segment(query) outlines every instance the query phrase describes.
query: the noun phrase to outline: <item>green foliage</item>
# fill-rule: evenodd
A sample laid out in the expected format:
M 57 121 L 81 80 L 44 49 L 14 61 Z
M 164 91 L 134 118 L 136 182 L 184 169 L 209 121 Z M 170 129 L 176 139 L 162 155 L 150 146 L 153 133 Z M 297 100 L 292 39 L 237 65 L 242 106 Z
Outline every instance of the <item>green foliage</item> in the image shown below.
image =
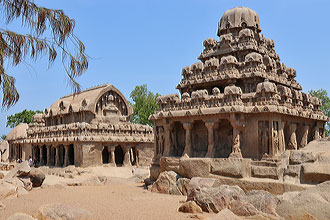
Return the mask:
M 23 27 L 28 29 L 29 34 L 20 34 L 0 27 L 0 89 L 2 93 L 2 108 L 8 108 L 15 104 L 19 98 L 19 94 L 15 86 L 15 78 L 7 73 L 6 68 L 8 65 L 16 66 L 23 62 L 27 58 L 34 60 L 40 57 L 47 55 L 49 65 L 53 64 L 58 54 L 68 77 L 68 81 L 74 92 L 80 92 L 80 85 L 76 82 L 76 78 L 82 74 L 88 67 L 88 61 L 84 45 L 77 36 L 73 32 L 75 25 L 75 20 L 69 18 L 62 10 L 50 9 L 36 5 L 33 0 L 0 0 L 0 12 L 5 23 L 8 24 L 16 20 L 20 21 Z
M 31 110 L 26 110 L 26 109 L 21 112 L 17 113 L 13 115 L 7 116 L 7 120 L 6 127 L 14 128 L 15 127 L 21 123 L 26 123 L 28 124 L 32 122 L 32 116 L 38 113 L 43 113 L 43 112 L 39 110 L 35 111 Z
M 156 99 L 159 95 L 158 93 L 154 94 L 150 91 L 148 91 L 147 86 L 146 84 L 140 86 L 136 86 L 134 90 L 130 93 L 130 97 L 133 101 L 134 102 L 132 105 L 134 112 L 131 118 L 131 122 L 135 123 L 146 124 L 152 126 L 153 126 L 153 121 L 149 120 L 149 116 L 153 114 L 159 106 L 156 103 Z
M 324 114 L 330 118 L 330 99 L 328 95 L 326 90 L 322 89 L 318 89 L 320 90 L 311 90 L 310 89 L 309 94 L 317 97 L 322 100 L 322 104 L 321 109 Z M 325 126 L 325 132 L 326 136 L 329 136 L 330 132 L 330 124 L 328 121 Z
M 1 140 L 6 140 L 7 135 L 4 134 L 0 136 Z

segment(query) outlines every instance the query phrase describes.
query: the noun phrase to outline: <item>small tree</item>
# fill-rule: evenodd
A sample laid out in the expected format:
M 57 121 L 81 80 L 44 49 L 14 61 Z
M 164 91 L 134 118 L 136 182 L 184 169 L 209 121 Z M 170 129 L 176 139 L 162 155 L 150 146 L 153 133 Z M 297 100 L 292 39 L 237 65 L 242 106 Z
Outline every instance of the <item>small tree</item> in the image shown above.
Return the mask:
M 310 89 L 309 94 L 314 96 L 317 97 L 322 100 L 322 104 L 321 109 L 324 114 L 325 115 L 330 118 L 330 98 L 328 96 L 327 91 L 323 89 L 318 89 L 320 90 L 311 90 Z M 330 132 L 330 124 L 328 120 L 325 125 L 325 135 L 328 136 L 329 136 Z
M 1 140 L 6 140 L 7 135 L 4 134 L 0 136 Z
M 149 120 L 149 116 L 155 112 L 158 107 L 156 103 L 156 99 L 159 95 L 158 93 L 154 94 L 150 91 L 148 91 L 147 86 L 146 84 L 140 86 L 136 86 L 134 90 L 130 93 L 130 97 L 133 101 L 132 105 L 134 112 L 131 118 L 131 122 L 135 123 L 146 124 L 152 126 L 153 126 L 153 121 Z
M 40 113 L 42 113 L 43 112 L 39 110 L 35 111 L 31 110 L 26 110 L 26 109 L 21 112 L 17 113 L 13 115 L 7 116 L 7 120 L 6 127 L 14 128 L 15 127 L 21 123 L 26 123 L 28 124 L 32 122 L 32 118 L 35 114 Z
M 75 20 L 71 19 L 61 10 L 51 9 L 35 5 L 33 0 L 0 0 L 0 10 L 7 25 L 18 18 L 21 22 L 22 26 L 27 28 L 28 34 L 21 34 L 6 29 L 0 28 L 0 87 L 2 94 L 2 108 L 8 108 L 15 104 L 19 98 L 19 94 L 15 86 L 15 78 L 7 73 L 6 68 L 8 65 L 16 66 L 24 61 L 28 57 L 34 60 L 42 56 L 48 55 L 48 60 L 50 65 L 56 60 L 59 51 L 61 60 L 68 77 L 71 86 L 74 92 L 80 92 L 80 86 L 75 79 L 83 73 L 88 67 L 88 60 L 85 51 L 85 46 L 73 32 L 75 25 Z M 72 54 L 70 51 L 74 51 Z

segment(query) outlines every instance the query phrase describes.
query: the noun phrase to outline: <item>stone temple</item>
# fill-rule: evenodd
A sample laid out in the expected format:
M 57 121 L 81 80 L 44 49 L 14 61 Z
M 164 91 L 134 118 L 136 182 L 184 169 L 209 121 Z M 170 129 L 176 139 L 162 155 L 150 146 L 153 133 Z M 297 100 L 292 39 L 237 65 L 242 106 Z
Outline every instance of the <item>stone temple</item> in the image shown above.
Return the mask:
M 324 125 L 328 118 L 320 111 L 321 100 L 308 94 L 301 92 L 302 88 L 296 80 L 296 70 L 285 65 L 280 59 L 274 48 L 274 41 L 261 34 L 261 27 L 258 15 L 255 11 L 245 7 L 238 7 L 226 11 L 219 21 L 217 34 L 220 40 L 209 38 L 203 42 L 204 49 L 197 59 L 201 61 L 183 68 L 181 81 L 177 86 L 181 96 L 175 94 L 160 96 L 157 100 L 160 109 L 150 117 L 155 123 L 155 155 L 151 171 L 153 179 L 162 171 L 171 169 L 177 165 L 174 159 L 169 163 L 166 158 L 194 157 L 201 158 L 227 158 L 231 159 L 248 158 L 252 160 L 275 160 L 286 150 L 296 150 L 302 148 L 309 142 L 324 136 Z
M 153 154 L 153 132 L 152 127 L 139 124 L 134 124 L 129 122 L 130 117 L 133 112 L 132 108 L 121 92 L 113 86 L 109 84 L 103 85 L 91 88 L 74 95 L 69 95 L 61 98 L 55 102 L 41 114 L 36 114 L 33 118 L 33 124 L 21 124 L 16 127 L 8 134 L 7 139 L 9 143 L 9 160 L 15 160 L 19 158 L 23 160 L 28 160 L 30 156 L 37 161 L 39 165 L 44 165 L 60 167 L 69 165 L 82 166 L 99 165 L 108 163 L 115 166 L 128 165 L 150 165 Z

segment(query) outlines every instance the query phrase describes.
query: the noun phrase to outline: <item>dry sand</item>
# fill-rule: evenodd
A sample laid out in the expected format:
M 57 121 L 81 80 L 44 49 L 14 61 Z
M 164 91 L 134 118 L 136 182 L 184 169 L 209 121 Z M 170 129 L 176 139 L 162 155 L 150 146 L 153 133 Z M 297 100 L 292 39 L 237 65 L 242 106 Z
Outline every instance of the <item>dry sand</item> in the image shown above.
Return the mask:
M 90 211 L 93 215 L 93 219 L 98 220 L 111 220 L 109 219 L 120 220 L 134 220 L 153 220 L 157 219 L 162 220 L 190 219 L 192 215 L 177 212 L 180 202 L 185 200 L 186 196 L 178 196 L 152 193 L 143 188 L 143 183 L 135 183 L 126 179 L 132 176 L 131 169 L 123 168 L 109 168 L 99 167 L 92 170 L 98 175 L 102 174 L 113 177 L 111 184 L 95 186 L 60 186 L 55 184 L 66 181 L 62 178 L 47 175 L 44 188 L 35 188 L 26 195 L 23 195 L 16 198 L 10 198 L 0 201 L 6 205 L 6 210 L 0 210 L 0 220 L 4 219 L 13 214 L 19 212 L 31 215 L 36 212 L 40 206 L 44 204 L 59 203 L 69 204 Z M 90 177 L 90 173 L 89 175 L 85 177 Z

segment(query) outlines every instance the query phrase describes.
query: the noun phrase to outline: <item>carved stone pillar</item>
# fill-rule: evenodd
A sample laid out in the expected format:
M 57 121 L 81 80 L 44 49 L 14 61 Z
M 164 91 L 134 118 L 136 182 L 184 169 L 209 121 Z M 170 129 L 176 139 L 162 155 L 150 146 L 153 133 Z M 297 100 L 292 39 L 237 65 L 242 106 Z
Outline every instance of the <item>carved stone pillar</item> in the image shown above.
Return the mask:
M 47 146 L 47 164 L 45 165 L 50 166 L 51 164 L 51 146 Z
M 303 134 L 300 144 L 300 148 L 302 148 L 306 146 L 308 142 L 308 135 L 309 129 L 309 125 L 304 125 L 303 130 Z
M 172 152 L 171 146 L 172 148 L 171 143 L 171 130 L 172 126 L 166 123 L 164 123 L 164 130 L 165 136 L 164 147 L 163 156 L 170 156 L 171 150 Z
M 124 155 L 123 166 L 131 166 L 130 155 L 130 148 L 132 147 L 128 146 L 125 146 L 124 149 Z
M 232 158 L 242 158 L 242 156 L 240 146 L 240 131 L 237 127 L 233 127 L 233 137 L 232 152 L 229 157 Z
M 314 140 L 319 140 L 320 138 L 319 130 L 318 126 L 315 126 L 314 136 Z
M 109 163 L 113 165 L 115 167 L 116 167 L 115 156 L 115 146 L 110 146 L 109 148 L 108 146 L 109 156 Z
M 192 123 L 190 122 L 184 122 L 183 124 L 183 128 L 184 128 L 186 133 L 185 136 L 185 148 L 183 154 L 183 155 L 187 154 L 190 157 L 194 156 L 193 155 L 191 140 Z
M 207 127 L 208 133 L 208 150 L 206 154 L 207 155 L 205 156 L 210 158 L 214 157 L 214 130 L 218 124 L 217 125 L 216 121 L 205 121 L 205 126 Z
M 296 133 L 297 125 L 295 123 L 291 123 L 290 126 L 290 137 L 288 145 L 288 149 L 295 150 L 297 150 L 297 144 Z
M 65 152 L 64 156 L 65 154 L 64 159 L 64 167 L 68 166 L 69 164 L 69 153 L 68 155 L 69 151 L 69 145 L 64 145 Z
M 41 147 L 38 147 L 39 153 L 39 166 L 40 166 L 44 165 L 43 150 L 43 146 L 39 146 Z
M 59 146 L 55 146 L 56 151 L 55 156 L 55 167 L 59 167 L 60 165 L 60 159 L 59 150 Z
M 285 143 L 284 128 L 285 123 L 284 121 L 280 121 L 279 124 L 279 152 L 282 153 L 285 151 Z

